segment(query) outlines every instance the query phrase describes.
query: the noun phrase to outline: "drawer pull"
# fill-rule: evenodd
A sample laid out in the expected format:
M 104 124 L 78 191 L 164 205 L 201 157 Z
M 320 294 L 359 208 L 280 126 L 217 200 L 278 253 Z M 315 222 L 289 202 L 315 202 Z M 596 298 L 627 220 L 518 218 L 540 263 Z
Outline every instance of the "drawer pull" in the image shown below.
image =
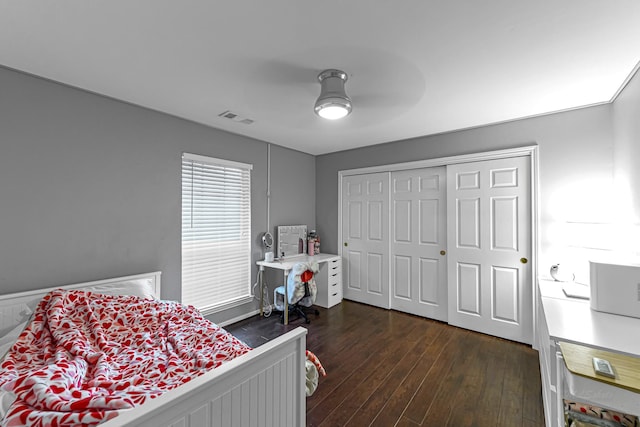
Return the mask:
M 337 293 L 333 293 L 332 296 L 335 296 L 333 297 L 337 296 Z

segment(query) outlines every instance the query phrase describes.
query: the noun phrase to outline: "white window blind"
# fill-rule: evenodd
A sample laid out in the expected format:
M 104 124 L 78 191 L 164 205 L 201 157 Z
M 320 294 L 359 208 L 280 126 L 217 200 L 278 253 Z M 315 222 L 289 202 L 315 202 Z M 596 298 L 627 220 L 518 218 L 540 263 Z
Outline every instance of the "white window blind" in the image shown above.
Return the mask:
M 182 302 L 194 306 L 206 314 L 234 306 L 251 300 L 250 287 L 251 277 L 251 216 L 250 177 L 251 165 L 184 153 L 182 161 Z

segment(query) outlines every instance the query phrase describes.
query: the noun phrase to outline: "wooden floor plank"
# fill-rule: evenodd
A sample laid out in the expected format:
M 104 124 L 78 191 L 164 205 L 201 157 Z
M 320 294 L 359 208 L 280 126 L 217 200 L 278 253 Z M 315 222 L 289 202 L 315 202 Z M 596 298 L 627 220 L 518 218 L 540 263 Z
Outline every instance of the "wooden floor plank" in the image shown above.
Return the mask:
M 450 326 L 444 323 L 347 301 L 329 309 L 318 308 L 320 316 L 310 315 L 310 325 L 296 319 L 286 326 L 280 323 L 277 315 L 267 318 L 254 317 L 224 328 L 254 348 L 300 325 L 308 328 L 307 347 L 317 355 L 327 370 L 327 377 L 320 378 L 318 389 L 307 401 L 307 426 L 343 426 L 349 424 L 359 426 L 470 426 L 481 427 L 509 426 L 544 427 L 537 352 L 528 346 Z
M 464 346 L 464 337 L 469 333 L 462 329 L 450 327 L 451 339 L 445 346 L 439 356 L 435 361 L 421 385 L 417 389 L 413 397 L 406 407 L 404 416 L 419 424 L 423 422 L 441 386 L 447 383 L 448 379 L 447 376 L 457 358 L 463 350 Z
M 378 334 L 374 339 L 365 335 L 360 335 L 352 338 L 351 347 L 355 349 L 366 349 L 358 363 L 349 363 L 348 355 L 355 350 L 345 351 L 346 356 L 339 359 L 342 369 L 332 370 L 334 383 L 327 381 L 327 387 L 318 390 L 310 400 L 314 401 L 307 411 L 307 420 L 309 425 L 318 425 L 328 417 L 335 419 L 345 412 L 345 407 L 353 407 L 355 402 L 344 402 L 357 387 L 362 393 L 362 389 L 370 389 L 375 382 L 375 377 L 371 378 L 372 371 L 379 371 L 378 376 L 389 370 L 388 365 L 393 362 L 403 348 L 409 348 L 415 344 L 415 340 L 411 339 L 413 332 L 419 325 L 405 315 L 397 313 L 393 315 L 396 326 L 401 326 L 404 331 L 403 335 L 388 330 Z M 321 399 L 321 403 L 316 403 L 315 399 Z M 326 408 L 331 408 L 330 412 Z M 332 413 L 337 411 L 337 415 Z
M 448 425 L 459 427 L 464 427 L 473 425 L 486 426 L 491 426 L 495 425 L 495 420 L 486 419 L 478 407 L 478 403 L 481 399 L 486 383 L 489 379 L 487 373 L 486 366 L 488 359 L 493 359 L 486 357 L 491 348 L 489 347 L 495 343 L 488 337 L 472 335 L 480 340 L 477 349 L 477 353 L 464 359 L 465 374 L 458 386 L 458 391 L 454 400 L 456 403 L 452 411 L 448 421 Z M 480 421 L 479 417 L 484 417 Z
M 406 341 L 397 343 L 392 346 L 394 350 L 381 364 L 373 367 L 373 370 L 366 379 L 355 387 L 350 389 L 341 404 L 331 412 L 329 416 L 319 425 L 323 426 L 329 426 L 346 425 L 354 416 L 354 415 L 376 391 L 382 385 L 389 375 L 390 367 L 395 365 L 397 360 L 405 355 L 417 346 L 417 342 Z
M 486 343 L 483 347 L 479 356 L 482 375 L 484 379 L 479 397 L 473 402 L 467 402 L 467 405 L 476 405 L 475 410 L 477 426 L 493 426 L 497 425 L 499 413 L 499 404 L 502 394 L 502 388 L 505 374 L 506 354 L 509 350 L 509 346 L 513 344 L 495 337 L 486 337 Z
M 395 424 L 390 424 L 396 427 L 419 427 L 420 425 L 409 419 L 405 417 L 401 417 Z
M 464 402 L 459 400 L 461 390 L 460 385 L 465 383 L 465 379 L 469 376 L 475 373 L 469 370 L 470 363 L 477 355 L 481 342 L 478 336 L 473 333 L 469 332 L 460 339 L 462 345 L 459 348 L 458 353 L 448 371 L 442 373 L 444 376 L 443 380 L 422 424 L 426 426 L 449 426 L 451 417 L 455 416 L 454 411 L 460 410 L 461 406 Z
M 400 419 L 406 408 L 408 403 L 412 400 L 416 392 L 427 376 L 437 358 L 440 357 L 444 349 L 451 338 L 452 334 L 450 328 L 443 324 L 436 323 L 438 334 L 429 344 L 409 374 L 395 391 L 391 394 L 384 407 L 377 415 L 372 424 L 374 426 L 386 427 L 393 424 Z
M 522 426 L 523 421 L 522 410 L 522 402 L 524 391 L 524 386 L 523 382 L 524 374 L 524 369 L 523 364 L 525 355 L 519 345 L 514 345 L 506 356 L 506 362 L 504 367 L 505 375 L 500 403 L 500 408 L 497 426 L 511 427 L 516 426 Z
M 356 427 L 362 425 L 370 425 L 384 407 L 385 407 L 389 400 L 412 371 L 423 355 L 431 345 L 434 339 L 439 335 L 440 329 L 435 323 L 424 321 L 424 323 L 427 333 L 421 331 L 418 335 L 415 347 L 401 357 L 399 353 L 395 361 L 394 366 L 389 366 L 390 369 L 387 376 L 384 381 L 354 415 L 350 423 L 346 424 Z

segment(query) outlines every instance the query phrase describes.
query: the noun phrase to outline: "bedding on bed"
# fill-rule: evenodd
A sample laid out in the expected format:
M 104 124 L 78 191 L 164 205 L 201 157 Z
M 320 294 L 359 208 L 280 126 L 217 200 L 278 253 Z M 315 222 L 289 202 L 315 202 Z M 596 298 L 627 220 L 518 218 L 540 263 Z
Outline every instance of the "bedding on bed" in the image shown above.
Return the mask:
M 44 426 L 94 425 L 116 416 L 119 410 L 130 408 L 180 385 L 223 363 L 247 352 L 250 348 L 221 328 L 206 319 L 193 307 L 169 301 L 152 301 L 133 296 L 111 296 L 76 290 L 55 290 L 46 295 L 36 308 L 32 320 L 6 355 L 0 373 L 0 389 L 17 395 L 2 423 L 3 426 L 33 425 Z

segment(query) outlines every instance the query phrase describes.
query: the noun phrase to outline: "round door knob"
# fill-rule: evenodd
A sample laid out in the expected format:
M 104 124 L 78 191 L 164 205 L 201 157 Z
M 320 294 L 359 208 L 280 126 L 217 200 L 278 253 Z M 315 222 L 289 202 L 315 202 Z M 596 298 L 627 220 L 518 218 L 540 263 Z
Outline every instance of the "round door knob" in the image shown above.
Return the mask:
M 446 256 L 446 251 L 445 250 L 441 250 L 440 253 L 440 255 L 444 256 L 445 254 Z
M 528 261 L 528 259 L 523 257 L 523 258 L 520 259 L 520 261 L 522 264 L 526 264 Z
M 346 242 L 344 242 L 344 246 L 347 247 L 348 245 L 348 243 Z

